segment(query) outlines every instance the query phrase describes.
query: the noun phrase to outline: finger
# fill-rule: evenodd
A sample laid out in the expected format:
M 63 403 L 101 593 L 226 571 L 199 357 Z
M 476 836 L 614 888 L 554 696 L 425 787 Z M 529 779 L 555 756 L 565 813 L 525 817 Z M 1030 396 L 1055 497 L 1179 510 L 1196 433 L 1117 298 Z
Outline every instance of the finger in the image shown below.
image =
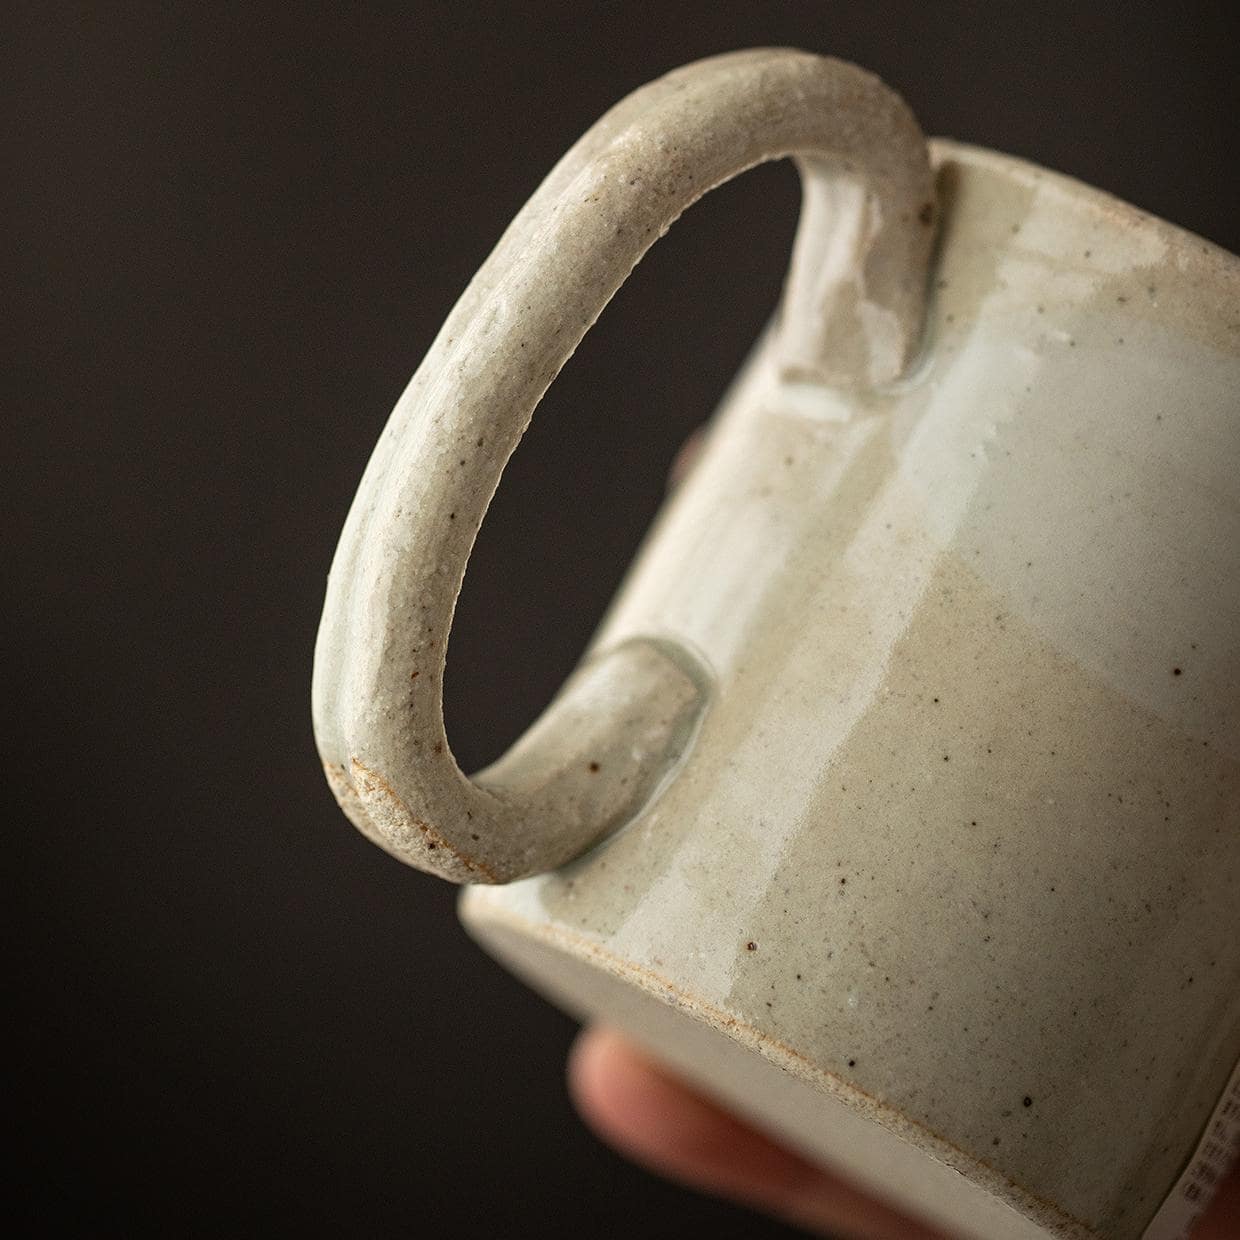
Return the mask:
M 685 477 L 700 454 L 705 442 L 706 427 L 702 426 L 693 431 L 680 447 L 669 470 L 668 487 L 674 487 Z
M 776 1144 L 657 1068 L 619 1035 L 605 1028 L 584 1030 L 573 1049 L 569 1063 L 570 1088 L 579 1111 L 595 1132 L 625 1155 L 659 1173 L 696 1188 L 741 1201 L 813 1230 L 874 1240 L 937 1240 L 938 1234 Z

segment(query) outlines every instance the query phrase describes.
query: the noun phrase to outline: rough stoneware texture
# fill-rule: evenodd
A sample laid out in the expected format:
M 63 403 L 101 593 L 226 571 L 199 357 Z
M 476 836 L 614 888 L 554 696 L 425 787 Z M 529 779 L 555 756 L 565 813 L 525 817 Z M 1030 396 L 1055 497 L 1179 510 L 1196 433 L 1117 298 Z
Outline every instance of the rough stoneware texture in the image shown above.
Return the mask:
M 644 251 L 702 193 L 759 161 L 795 155 L 805 182 L 805 204 L 786 290 L 779 349 L 782 372 L 838 386 L 866 388 L 900 375 L 920 336 L 934 210 L 925 141 L 904 104 L 874 77 L 850 65 L 785 49 L 722 56 L 679 70 L 635 93 L 606 115 L 565 157 L 517 218 L 462 298 L 391 416 L 350 511 L 331 572 L 315 660 L 315 734 L 329 780 L 345 812 L 369 837 L 410 863 L 457 880 L 502 881 L 562 864 L 638 812 L 669 774 L 697 727 L 708 699 L 704 673 L 689 650 L 647 634 L 597 648 L 533 731 L 498 764 L 468 781 L 450 757 L 442 721 L 442 680 L 447 636 L 468 553 L 503 467 L 544 390 Z
M 908 378 L 879 390 L 848 392 L 789 379 L 772 335 L 759 349 L 717 417 L 700 460 L 661 518 L 595 641 L 598 649 L 652 637 L 688 649 L 713 682 L 711 701 L 683 763 L 637 819 L 572 865 L 504 888 L 469 888 L 461 907 L 473 933 L 554 997 L 626 1026 L 669 1061 L 800 1146 L 872 1177 L 912 1209 L 929 1209 L 948 1231 L 985 1240 L 1041 1234 L 1135 1240 L 1178 1175 L 1240 1051 L 1240 622 L 1240 263 L 1212 246 L 1078 184 L 1004 157 L 943 142 L 933 144 L 942 217 L 924 355 Z M 860 1165 L 839 1109 L 867 1118 L 871 1151 Z M 1008 1227 L 970 1202 L 973 1183 L 1011 1207 Z M 780 1094 L 750 1061 L 774 1063 L 797 1088 Z M 942 1185 L 941 1166 L 963 1171 L 955 1197 Z M 726 1042 L 757 1053 L 729 1059 Z

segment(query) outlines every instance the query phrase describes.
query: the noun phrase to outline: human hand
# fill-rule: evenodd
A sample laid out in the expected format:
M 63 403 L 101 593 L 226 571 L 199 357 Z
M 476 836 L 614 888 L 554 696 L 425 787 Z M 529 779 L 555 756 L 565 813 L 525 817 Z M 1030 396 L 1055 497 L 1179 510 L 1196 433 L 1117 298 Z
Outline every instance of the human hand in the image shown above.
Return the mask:
M 895 1210 L 837 1176 L 792 1153 L 666 1074 L 616 1033 L 601 1027 L 584 1030 L 571 1053 L 568 1072 L 571 1091 L 582 1117 L 599 1136 L 622 1153 L 659 1174 L 700 1190 L 743 1203 L 815 1234 L 861 1240 L 945 1240 L 943 1234 Z M 1207 1215 L 1193 1232 L 1193 1240 L 1236 1240 L 1240 1235 L 1240 1175 L 1233 1173 L 1220 1189 Z

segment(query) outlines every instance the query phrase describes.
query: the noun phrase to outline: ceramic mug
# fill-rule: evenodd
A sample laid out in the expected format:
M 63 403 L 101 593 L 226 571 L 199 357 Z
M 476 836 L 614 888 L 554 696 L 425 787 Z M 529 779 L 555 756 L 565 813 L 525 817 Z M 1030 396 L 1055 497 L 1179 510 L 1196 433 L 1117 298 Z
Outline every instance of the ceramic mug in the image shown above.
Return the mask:
M 328 779 L 353 823 L 402 860 L 471 885 L 461 912 L 481 943 L 569 1010 L 622 1027 L 662 1060 L 782 1139 L 954 1234 L 986 1240 L 1174 1235 L 1164 1203 L 1193 1158 L 1240 1048 L 1240 262 L 1210 244 L 1075 182 L 1002 155 L 923 136 L 902 101 L 863 70 L 799 52 L 766 49 L 701 61 L 643 88 L 606 114 L 556 166 L 465 292 L 395 410 L 366 471 L 332 566 L 315 664 L 314 724 Z M 747 167 L 782 155 L 797 160 L 805 198 L 782 306 L 716 417 L 699 461 L 668 505 L 577 671 L 531 730 L 495 765 L 466 779 L 449 753 L 440 709 L 446 640 L 468 553 L 502 469 L 543 391 L 646 248 L 703 192 Z

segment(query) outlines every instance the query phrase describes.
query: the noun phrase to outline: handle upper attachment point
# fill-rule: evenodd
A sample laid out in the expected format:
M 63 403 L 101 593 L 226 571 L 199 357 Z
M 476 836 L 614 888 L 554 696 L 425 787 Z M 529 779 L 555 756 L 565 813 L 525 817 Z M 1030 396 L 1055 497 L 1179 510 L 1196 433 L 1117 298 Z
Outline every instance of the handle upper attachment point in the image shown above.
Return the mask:
M 906 105 L 874 76 L 843 62 L 780 48 L 737 53 L 697 62 L 642 88 L 613 108 L 563 158 L 504 235 L 451 314 L 391 416 L 368 466 L 336 549 L 316 649 L 313 697 L 316 740 L 336 797 L 357 827 L 403 860 L 456 881 L 503 882 L 564 864 L 639 811 L 682 755 L 706 702 L 706 687 L 683 653 L 662 642 L 638 640 L 588 658 L 543 716 L 503 759 L 470 781 L 448 751 L 442 716 L 442 684 L 448 631 L 470 549 L 502 470 L 545 390 L 637 261 L 683 210 L 708 190 L 758 162 L 791 155 L 802 172 L 805 199 L 777 330 L 785 371 L 838 386 L 868 387 L 891 381 L 906 368 L 920 337 L 935 206 L 925 140 Z

